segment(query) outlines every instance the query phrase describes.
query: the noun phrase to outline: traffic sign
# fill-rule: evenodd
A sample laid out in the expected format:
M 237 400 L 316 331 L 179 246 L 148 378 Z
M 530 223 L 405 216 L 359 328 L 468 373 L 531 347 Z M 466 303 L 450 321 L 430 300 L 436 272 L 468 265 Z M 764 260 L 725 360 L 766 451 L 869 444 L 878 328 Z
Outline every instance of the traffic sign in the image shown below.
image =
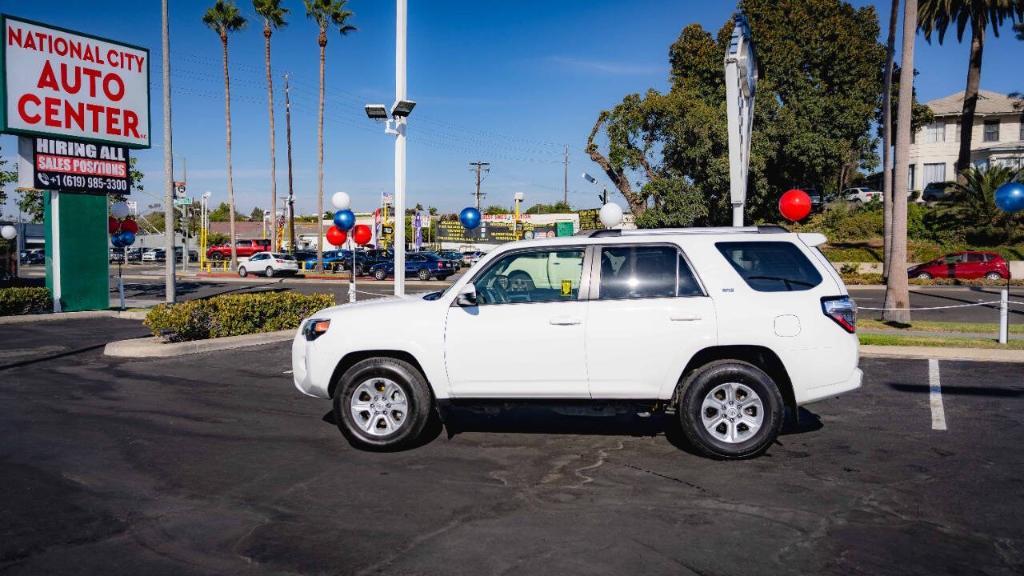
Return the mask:
M 193 199 L 190 197 L 183 197 L 179 198 L 174 198 L 174 205 L 179 206 L 185 206 L 193 204 Z

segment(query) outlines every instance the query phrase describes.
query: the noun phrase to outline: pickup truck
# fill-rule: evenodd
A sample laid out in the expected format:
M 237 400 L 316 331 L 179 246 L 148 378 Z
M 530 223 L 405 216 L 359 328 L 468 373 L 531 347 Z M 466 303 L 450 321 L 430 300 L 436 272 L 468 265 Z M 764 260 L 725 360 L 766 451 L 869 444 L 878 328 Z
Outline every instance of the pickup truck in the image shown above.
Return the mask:
M 251 240 L 236 240 L 236 254 L 239 258 L 244 257 L 248 258 L 257 253 L 271 250 L 271 240 L 267 239 L 255 239 Z M 222 260 L 227 260 L 231 258 L 231 246 L 227 244 L 209 246 L 206 255 L 208 259 L 217 261 Z

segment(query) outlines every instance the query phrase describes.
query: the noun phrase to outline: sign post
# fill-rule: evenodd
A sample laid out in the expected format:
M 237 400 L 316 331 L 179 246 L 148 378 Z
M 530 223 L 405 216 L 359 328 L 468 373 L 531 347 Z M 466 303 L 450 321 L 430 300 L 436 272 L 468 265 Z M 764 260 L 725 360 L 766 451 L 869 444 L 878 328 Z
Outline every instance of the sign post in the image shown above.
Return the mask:
M 754 115 L 754 103 L 755 89 L 758 77 L 758 65 L 750 28 L 745 17 L 741 14 L 736 14 L 734 27 L 724 63 L 725 68 L 730 176 L 730 197 L 733 210 L 732 226 L 743 227 L 743 213 L 747 191 L 751 131 Z
M 109 308 L 108 194 L 128 195 L 131 187 L 128 149 L 150 147 L 149 82 L 149 50 L 8 15 L 0 15 L 0 30 L 3 40 L 0 52 L 0 132 L 19 135 L 19 183 L 44 192 L 47 284 L 54 298 L 54 312 Z

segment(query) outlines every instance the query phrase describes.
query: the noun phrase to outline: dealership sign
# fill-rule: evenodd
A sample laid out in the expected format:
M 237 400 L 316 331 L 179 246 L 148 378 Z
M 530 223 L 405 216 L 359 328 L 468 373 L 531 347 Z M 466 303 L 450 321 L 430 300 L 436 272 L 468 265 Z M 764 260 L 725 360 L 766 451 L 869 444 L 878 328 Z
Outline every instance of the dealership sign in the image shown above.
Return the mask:
M 128 149 L 124 147 L 44 138 L 33 139 L 32 162 L 34 170 L 34 189 L 97 194 L 111 194 L 128 195 L 131 186 Z
M 0 45 L 0 132 L 25 135 L 99 142 L 132 148 L 148 148 L 150 144 L 149 87 L 149 50 L 9 16 L 0 16 L 3 41 Z

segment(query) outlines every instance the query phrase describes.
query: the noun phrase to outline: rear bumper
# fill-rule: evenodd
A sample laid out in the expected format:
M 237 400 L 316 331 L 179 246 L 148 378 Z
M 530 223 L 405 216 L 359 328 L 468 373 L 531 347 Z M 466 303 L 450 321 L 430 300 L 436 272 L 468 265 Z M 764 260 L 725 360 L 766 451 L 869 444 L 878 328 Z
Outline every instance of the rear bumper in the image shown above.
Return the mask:
M 803 405 L 822 400 L 855 390 L 861 387 L 863 375 L 862 369 L 855 368 L 849 378 L 844 381 L 823 386 L 808 389 L 796 399 L 798 405 Z

